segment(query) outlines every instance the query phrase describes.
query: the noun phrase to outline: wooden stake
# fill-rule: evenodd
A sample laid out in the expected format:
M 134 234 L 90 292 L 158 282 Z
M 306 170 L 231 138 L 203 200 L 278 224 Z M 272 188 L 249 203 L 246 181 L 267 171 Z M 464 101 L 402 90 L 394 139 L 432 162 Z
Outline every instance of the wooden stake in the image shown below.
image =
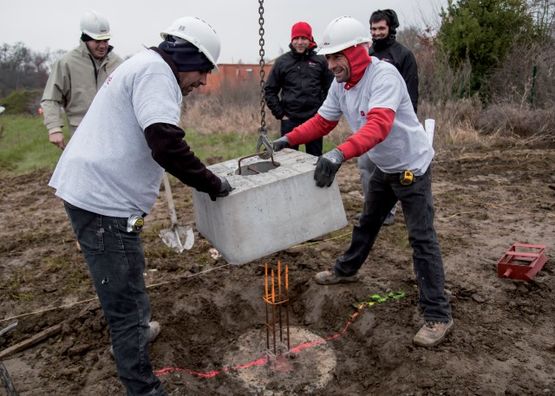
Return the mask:
M 30 347 L 47 338 L 60 332 L 62 328 L 62 324 L 57 324 L 46 329 L 33 336 L 14 345 L 0 352 L 0 360 L 14 353 L 21 351 Z

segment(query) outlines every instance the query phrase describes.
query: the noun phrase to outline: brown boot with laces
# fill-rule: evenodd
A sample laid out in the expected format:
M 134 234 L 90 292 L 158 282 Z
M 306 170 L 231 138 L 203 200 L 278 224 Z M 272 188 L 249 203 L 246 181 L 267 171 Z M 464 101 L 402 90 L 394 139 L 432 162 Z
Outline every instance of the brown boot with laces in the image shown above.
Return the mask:
M 420 329 L 415 336 L 413 340 L 414 344 L 420 346 L 427 347 L 431 347 L 436 345 L 442 342 L 455 324 L 452 318 L 447 322 L 427 321 Z

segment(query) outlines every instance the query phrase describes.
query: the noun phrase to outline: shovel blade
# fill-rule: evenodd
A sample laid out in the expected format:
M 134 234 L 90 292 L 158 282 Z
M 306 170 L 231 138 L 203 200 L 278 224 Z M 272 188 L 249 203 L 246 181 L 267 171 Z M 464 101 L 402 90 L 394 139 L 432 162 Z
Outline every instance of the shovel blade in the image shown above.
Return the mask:
M 167 246 L 178 253 L 181 253 L 185 250 L 189 250 L 193 247 L 194 243 L 194 235 L 192 227 L 188 226 L 176 226 L 171 229 L 164 229 L 160 231 L 159 235 L 163 242 Z

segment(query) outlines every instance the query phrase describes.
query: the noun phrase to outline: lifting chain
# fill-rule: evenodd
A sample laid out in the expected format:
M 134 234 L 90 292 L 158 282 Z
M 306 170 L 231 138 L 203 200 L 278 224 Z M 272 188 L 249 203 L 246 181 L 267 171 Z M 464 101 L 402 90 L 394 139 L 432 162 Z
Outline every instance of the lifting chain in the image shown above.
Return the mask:
M 273 154 L 272 146 L 267 136 L 267 131 L 265 117 L 266 114 L 265 109 L 266 103 L 264 94 L 265 74 L 265 63 L 264 58 L 265 54 L 264 43 L 265 45 L 264 34 L 265 33 L 264 26 L 264 0 L 258 0 L 259 6 L 258 10 L 259 16 L 258 23 L 259 21 L 259 45 L 260 47 L 259 52 L 260 58 L 259 62 L 260 70 L 259 72 L 260 76 L 260 111 L 261 119 L 259 133 L 259 138 L 256 147 L 256 151 L 259 152 L 264 149 L 269 152 L 270 155 Z

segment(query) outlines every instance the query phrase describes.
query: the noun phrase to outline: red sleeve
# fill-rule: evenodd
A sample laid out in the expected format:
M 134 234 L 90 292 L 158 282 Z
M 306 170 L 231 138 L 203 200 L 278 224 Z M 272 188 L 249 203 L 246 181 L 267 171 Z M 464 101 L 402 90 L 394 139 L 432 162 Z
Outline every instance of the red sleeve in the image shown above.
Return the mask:
M 358 157 L 384 140 L 388 135 L 392 127 L 395 116 L 395 112 L 388 108 L 373 108 L 367 115 L 367 120 L 366 124 L 353 134 L 337 147 L 343 154 L 346 160 L 354 157 Z
M 316 115 L 294 129 L 286 135 L 291 146 L 294 146 L 307 143 L 329 134 L 338 123 L 338 121 L 330 121 L 322 117 L 318 113 Z

